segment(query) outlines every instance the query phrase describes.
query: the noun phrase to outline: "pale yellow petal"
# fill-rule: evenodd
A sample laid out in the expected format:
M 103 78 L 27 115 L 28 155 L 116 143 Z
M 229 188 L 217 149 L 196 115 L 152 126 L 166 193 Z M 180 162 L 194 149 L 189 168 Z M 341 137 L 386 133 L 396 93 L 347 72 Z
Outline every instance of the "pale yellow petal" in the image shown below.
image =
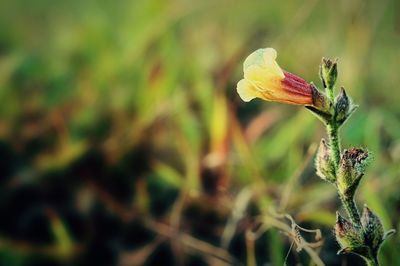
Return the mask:
M 274 69 L 259 66 L 255 65 L 248 67 L 244 73 L 244 78 L 256 88 L 259 92 L 273 91 L 277 89 L 280 89 L 281 85 L 281 81 L 283 78 L 276 72 L 272 70 Z
M 243 64 L 243 70 L 246 71 L 246 70 L 249 66 L 253 66 L 256 65 L 263 66 L 265 63 L 264 56 L 265 49 L 258 49 L 249 55 L 245 60 Z
M 261 97 L 263 95 L 258 91 L 257 91 L 255 87 L 250 83 L 244 79 L 243 79 L 239 81 L 237 85 L 237 91 L 240 97 L 243 101 L 248 102 L 257 97 Z
M 266 48 L 257 50 L 247 57 L 244 63 L 244 78 L 254 86 L 258 90 L 261 92 L 272 91 L 279 89 L 280 81 L 284 79 L 284 73 L 275 60 L 277 56 L 277 52 L 272 48 Z
M 263 51 L 263 55 L 264 59 L 268 59 L 269 61 L 269 59 L 276 60 L 277 56 L 277 53 L 275 49 L 273 48 L 266 48 L 262 49 Z
M 276 62 L 277 54 L 276 50 L 272 48 L 262 48 L 264 49 L 259 49 L 250 54 L 245 60 L 243 65 L 244 73 L 248 67 L 253 66 L 258 66 L 269 69 L 270 70 L 278 75 L 283 78 L 284 76 L 283 72 L 279 66 Z
M 263 57 L 265 65 L 266 68 L 271 72 L 283 79 L 284 78 L 284 74 L 282 70 L 276 62 L 277 54 L 276 50 L 272 48 L 268 48 L 264 49 Z

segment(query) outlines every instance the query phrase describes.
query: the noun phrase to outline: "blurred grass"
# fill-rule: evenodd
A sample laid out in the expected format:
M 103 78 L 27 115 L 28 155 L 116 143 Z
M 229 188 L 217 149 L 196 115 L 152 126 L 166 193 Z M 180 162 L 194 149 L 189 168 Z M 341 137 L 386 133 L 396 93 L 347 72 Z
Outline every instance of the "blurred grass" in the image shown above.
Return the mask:
M 158 265 L 222 264 L 225 259 L 234 259 L 237 264 L 247 262 L 245 232 L 252 224 L 251 219 L 271 208 L 279 208 L 284 196 L 286 202 L 280 211 L 290 213 L 301 226 L 323 229 L 325 241 L 318 254 L 327 265 L 357 265 L 357 258 L 335 256 L 337 247 L 331 233 L 335 211 L 339 205 L 334 189 L 315 177 L 312 160 L 304 163 L 311 148 L 324 135 L 323 128 L 308 112 L 297 107 L 254 101 L 245 105 L 236 97 L 235 86 L 242 74 L 241 63 L 249 53 L 260 47 L 276 47 L 282 67 L 318 84 L 318 65 L 322 56 L 339 58 L 339 81 L 361 107 L 343 129 L 343 144 L 368 147 L 376 157 L 359 190 L 359 203 L 366 203 L 382 218 L 386 229 L 399 227 L 399 215 L 400 107 L 398 64 L 400 60 L 400 3 L 394 0 L 374 1 L 229 1 L 147 0 L 125 1 L 74 1 L 58 2 L 41 0 L 37 1 L 4 1 L 0 3 L 0 191 L 0 265 L 133 265 L 137 264 Z M 274 228 L 254 243 L 256 264 L 282 265 L 291 243 L 289 239 Z M 245 187 L 249 187 L 254 195 L 238 221 L 230 244 L 223 250 L 220 242 L 225 226 L 234 213 L 236 196 Z M 400 241 L 398 234 L 384 245 L 381 256 L 382 265 L 400 265 L 397 247 Z M 291 251 L 287 264 L 308 263 L 308 255 Z M 184 234 L 180 237 L 153 227 L 160 223 Z M 209 244 L 222 249 L 211 254 Z

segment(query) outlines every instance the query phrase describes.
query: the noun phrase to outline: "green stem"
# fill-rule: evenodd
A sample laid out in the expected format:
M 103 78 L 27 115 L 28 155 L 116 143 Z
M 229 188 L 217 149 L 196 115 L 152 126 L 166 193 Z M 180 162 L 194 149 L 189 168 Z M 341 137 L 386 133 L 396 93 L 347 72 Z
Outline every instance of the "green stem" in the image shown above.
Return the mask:
M 340 158 L 341 154 L 340 149 L 339 126 L 332 122 L 327 125 L 327 129 L 329 141 L 330 148 L 335 167 L 335 173 L 337 174 L 339 166 Z M 352 223 L 360 227 L 361 227 L 360 215 L 354 200 L 354 197 L 348 197 L 344 195 L 340 195 L 341 201 Z
M 333 104 L 334 101 L 334 88 L 332 87 L 327 87 L 326 89 L 326 93 L 329 99 Z
M 339 128 L 338 126 L 333 124 L 334 123 L 329 123 L 327 126 L 327 130 L 330 148 L 331 152 L 334 162 L 336 173 L 339 166 L 340 156 L 340 141 L 338 133 L 339 133 Z
M 354 198 L 350 198 L 343 196 L 345 195 L 340 195 L 340 198 L 346 212 L 349 217 L 349 218 L 352 223 L 360 228 L 362 227 L 361 222 L 360 215 L 357 207 L 355 203 Z
M 339 131 L 340 125 L 338 125 L 333 121 L 327 124 L 327 131 L 329 140 L 329 144 L 331 153 L 333 159 L 335 170 L 336 180 L 339 168 L 341 154 L 340 143 Z M 354 200 L 354 194 L 348 195 L 347 196 L 339 192 L 340 199 L 345 210 L 352 224 L 360 229 L 362 228 L 360 216 L 358 209 Z M 377 257 L 370 254 L 369 258 L 368 256 L 363 258 L 368 266 L 379 266 L 378 262 Z
M 371 258 L 364 258 L 367 265 L 368 266 L 379 266 L 379 263 L 377 257 L 373 257 Z

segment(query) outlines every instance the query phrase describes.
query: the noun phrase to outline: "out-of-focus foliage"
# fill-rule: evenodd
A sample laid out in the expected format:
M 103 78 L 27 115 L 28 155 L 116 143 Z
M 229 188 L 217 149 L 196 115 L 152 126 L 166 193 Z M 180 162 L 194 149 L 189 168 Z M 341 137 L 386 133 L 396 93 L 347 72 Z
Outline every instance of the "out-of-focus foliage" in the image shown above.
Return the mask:
M 317 143 L 324 134 L 321 124 L 304 109 L 256 100 L 244 105 L 235 92 L 236 82 L 242 77 L 242 63 L 245 57 L 257 48 L 272 47 L 278 50 L 278 61 L 283 68 L 319 85 L 318 66 L 322 56 L 339 58 L 339 80 L 360 107 L 343 130 L 344 145 L 367 146 L 376 157 L 358 192 L 360 204 L 364 202 L 380 216 L 386 229 L 399 228 L 400 142 L 400 77 L 398 73 L 400 58 L 400 2 L 395 0 L 372 1 L 244 1 L 137 0 L 133 1 L 16 1 L 1 1 L 0 11 L 0 265 L 168 265 L 281 264 L 293 265 L 297 262 L 307 264 L 310 258 L 305 251 L 290 250 L 292 238 L 280 233 L 287 228 L 269 215 L 263 220 L 267 229 L 253 242 L 248 230 L 269 211 L 290 214 L 299 225 L 323 231 L 324 244 L 315 251 L 325 264 L 360 263 L 359 258 L 335 256 L 338 247 L 331 232 L 334 221 L 334 212 L 339 205 L 334 189 L 314 174 L 313 157 Z M 398 234 L 383 246 L 380 259 L 384 265 L 400 265 Z

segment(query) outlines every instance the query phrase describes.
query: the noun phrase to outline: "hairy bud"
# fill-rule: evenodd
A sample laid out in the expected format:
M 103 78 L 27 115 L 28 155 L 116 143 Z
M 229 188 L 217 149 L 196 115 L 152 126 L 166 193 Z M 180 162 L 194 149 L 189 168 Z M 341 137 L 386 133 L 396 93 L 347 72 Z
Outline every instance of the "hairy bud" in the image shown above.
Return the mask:
M 335 235 L 338 242 L 341 248 L 340 253 L 350 253 L 348 252 L 360 253 L 364 251 L 365 247 L 362 235 L 360 228 L 357 228 L 351 223 L 344 218 L 337 212 L 336 215 Z
M 337 60 L 333 61 L 329 59 L 323 58 L 320 66 L 320 70 L 319 74 L 324 87 L 325 88 L 333 89 L 334 85 L 335 85 L 338 73 L 337 68 Z
M 348 197 L 352 197 L 354 194 L 363 175 L 364 175 L 366 168 L 370 161 L 368 151 L 361 149 L 356 148 L 352 148 L 343 152 L 339 165 L 337 177 L 337 183 L 338 189 L 341 195 Z
M 364 206 L 363 212 L 361 220 L 364 229 L 365 239 L 366 244 L 374 250 L 377 251 L 382 243 L 384 239 L 384 231 L 383 226 L 378 216 L 376 216 L 365 204 Z
M 338 95 L 335 100 L 334 109 L 334 120 L 340 125 L 342 125 L 351 115 L 358 107 L 358 106 L 353 104 L 351 100 L 348 96 L 344 88 L 342 86 L 340 92 Z
M 350 100 L 346 93 L 345 89 L 342 86 L 340 92 L 336 98 L 335 103 L 335 117 L 337 121 L 341 121 L 345 119 L 346 119 L 348 113 L 350 109 Z
M 327 181 L 333 183 L 335 182 L 335 167 L 332 158 L 329 147 L 325 140 L 326 139 L 322 139 L 319 146 L 317 154 L 315 159 L 315 163 L 318 176 Z

